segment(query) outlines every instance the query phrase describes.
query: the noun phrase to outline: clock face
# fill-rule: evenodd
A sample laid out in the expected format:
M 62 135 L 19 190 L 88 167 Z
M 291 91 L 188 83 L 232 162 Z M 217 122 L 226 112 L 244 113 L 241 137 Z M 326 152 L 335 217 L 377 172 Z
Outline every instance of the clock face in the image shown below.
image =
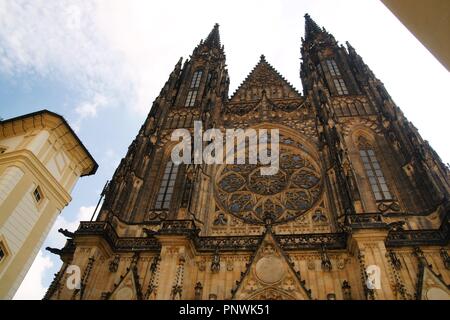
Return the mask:
M 282 223 L 296 218 L 311 209 L 320 197 L 322 188 L 322 181 L 318 164 L 301 149 L 280 149 L 280 166 L 278 172 L 273 175 L 261 175 L 261 165 L 243 164 L 224 165 L 219 171 L 216 179 L 215 192 L 216 200 L 223 210 L 237 217 L 245 222 L 253 224 L 264 224 L 268 215 L 274 223 Z

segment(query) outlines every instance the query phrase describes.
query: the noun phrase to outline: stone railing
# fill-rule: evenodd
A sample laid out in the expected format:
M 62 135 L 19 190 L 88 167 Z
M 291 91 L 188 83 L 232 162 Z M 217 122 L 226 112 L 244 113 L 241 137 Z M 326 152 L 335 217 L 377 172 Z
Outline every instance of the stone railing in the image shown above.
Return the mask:
M 193 220 L 168 220 L 161 222 L 160 230 L 146 237 L 119 237 L 109 222 L 81 222 L 79 228 L 75 233 L 75 237 L 91 235 L 98 235 L 103 237 L 115 251 L 160 251 L 160 244 L 157 239 L 157 235 L 184 235 L 191 239 L 196 249 L 201 252 L 228 251 L 253 251 L 257 249 L 262 239 L 262 235 L 250 236 L 198 236 L 199 230 Z M 288 251 L 299 250 L 318 250 L 324 246 L 328 249 L 340 250 L 347 248 L 347 240 L 352 229 L 371 228 L 384 228 L 388 230 L 389 226 L 384 221 L 380 213 L 350 215 L 346 217 L 350 228 L 348 232 L 332 233 L 275 235 L 278 242 L 283 249 Z M 448 223 L 444 223 L 439 230 L 411 230 L 391 229 L 386 240 L 386 247 L 429 245 L 448 245 L 450 235 Z M 62 250 L 66 253 L 72 253 L 75 249 L 75 244 L 70 239 Z

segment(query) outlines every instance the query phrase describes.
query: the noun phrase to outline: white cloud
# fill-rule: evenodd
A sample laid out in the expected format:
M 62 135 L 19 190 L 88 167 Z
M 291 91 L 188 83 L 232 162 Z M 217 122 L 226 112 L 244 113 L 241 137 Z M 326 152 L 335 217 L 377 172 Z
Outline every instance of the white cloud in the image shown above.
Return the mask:
M 12 73 L 23 72 L 36 73 L 42 76 L 70 76 L 78 85 L 90 90 L 104 85 L 103 77 L 109 74 L 110 67 L 119 57 L 113 55 L 111 51 L 104 52 L 102 48 L 111 50 L 101 37 L 97 37 L 95 15 L 90 14 L 95 11 L 95 5 L 86 2 L 72 1 L 54 1 L 36 0 L 32 2 L 16 0 L 0 2 L 0 41 L 2 49 L 2 63 L 0 67 L 2 71 Z M 111 82 L 116 78 L 112 77 L 107 82 Z
M 85 101 L 75 107 L 75 113 L 77 114 L 78 118 L 71 124 L 77 134 L 80 130 L 81 124 L 84 118 L 93 118 L 97 117 L 99 110 L 108 106 L 108 98 L 103 95 L 99 93 L 95 93 L 91 101 Z
M 50 257 L 46 255 L 40 250 L 30 269 L 21 285 L 16 293 L 14 297 L 15 300 L 39 300 L 43 298 L 47 289 L 45 285 L 43 280 L 45 275 L 49 269 L 53 267 L 53 263 L 50 258 Z
M 52 260 L 53 256 L 45 250 L 45 252 L 41 249 L 20 286 L 14 297 L 15 301 L 16 299 L 33 300 L 42 299 L 47 289 L 47 285 L 44 285 L 44 278 L 54 266 L 54 262 Z M 48 237 L 44 243 L 43 248 L 48 246 L 56 248 L 62 248 L 65 244 L 67 238 L 57 231 L 59 228 L 66 229 L 73 232 L 77 229 L 80 221 L 89 221 L 95 208 L 94 206 L 84 206 L 80 207 L 74 220 L 68 220 L 61 215 L 57 219 L 50 232 Z
M 97 18 L 97 4 L 93 2 L 70 0 L 58 1 L 36 0 L 31 1 L 19 0 L 5 0 L 0 2 L 0 71 L 12 79 L 22 75 L 32 75 L 47 81 L 55 81 L 78 92 L 82 99 L 88 100 L 73 108 L 76 118 L 74 127 L 79 129 L 83 119 L 89 117 L 95 117 L 101 108 L 108 108 L 114 102 L 118 103 L 122 96 L 129 96 L 129 77 L 117 76 L 125 73 L 121 70 L 125 65 L 123 57 L 119 51 L 110 46 L 106 38 L 98 31 Z
M 89 117 L 96 117 L 97 115 L 98 109 L 105 106 L 106 105 L 108 101 L 106 97 L 101 94 L 97 93 L 96 93 L 94 97 L 93 101 L 88 102 L 84 102 L 75 108 L 75 112 L 81 116 L 82 118 Z

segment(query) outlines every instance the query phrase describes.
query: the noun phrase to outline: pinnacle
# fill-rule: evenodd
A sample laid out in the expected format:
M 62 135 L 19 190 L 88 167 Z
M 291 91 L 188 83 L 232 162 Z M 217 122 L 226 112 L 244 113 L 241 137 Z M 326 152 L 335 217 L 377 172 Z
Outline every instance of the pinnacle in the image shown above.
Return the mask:
M 216 48 L 220 48 L 220 43 L 219 24 L 217 23 L 216 22 L 212 30 L 209 34 L 204 42 L 204 44 L 211 48 L 216 47 Z
M 352 45 L 347 41 L 346 40 L 346 45 L 348 49 L 349 53 L 355 55 L 356 53 L 356 51 Z
M 304 15 L 305 19 L 305 40 L 308 41 L 312 39 L 317 34 L 322 32 L 321 28 L 318 26 L 316 22 L 312 19 L 308 13 L 307 13 Z

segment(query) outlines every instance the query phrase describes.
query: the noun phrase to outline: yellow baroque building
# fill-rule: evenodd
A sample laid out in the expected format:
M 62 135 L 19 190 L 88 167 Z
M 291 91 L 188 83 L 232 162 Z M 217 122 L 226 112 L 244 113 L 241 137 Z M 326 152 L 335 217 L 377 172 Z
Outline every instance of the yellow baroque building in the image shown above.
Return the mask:
M 450 177 L 449 169 L 403 114 L 383 85 L 349 43 L 345 48 L 332 35 L 305 14 L 305 35 L 302 40 L 300 74 L 303 85 L 302 94 L 287 82 L 263 56 L 236 91 L 230 96 L 226 60 L 217 25 L 184 62 L 180 59 L 153 104 L 148 116 L 118 167 L 105 193 L 105 199 L 96 221 L 82 222 L 76 231 L 66 233 L 68 239 L 64 248 L 59 251 L 63 264 L 46 293 L 45 299 L 408 299 L 449 299 L 450 268 L 449 249 Z M 273 175 L 260 175 L 259 164 L 175 164 L 171 159 L 171 133 L 179 127 L 193 132 L 194 121 L 201 121 L 203 129 L 279 129 L 279 172 Z M 73 266 L 80 268 L 78 286 L 69 286 L 74 280 Z
M 6 120 L 0 121 L 0 299 L 11 299 L 28 271 L 49 231 L 61 210 L 72 200 L 70 194 L 79 177 L 95 173 L 98 165 L 64 119 L 60 116 L 47 110 L 37 112 Z

